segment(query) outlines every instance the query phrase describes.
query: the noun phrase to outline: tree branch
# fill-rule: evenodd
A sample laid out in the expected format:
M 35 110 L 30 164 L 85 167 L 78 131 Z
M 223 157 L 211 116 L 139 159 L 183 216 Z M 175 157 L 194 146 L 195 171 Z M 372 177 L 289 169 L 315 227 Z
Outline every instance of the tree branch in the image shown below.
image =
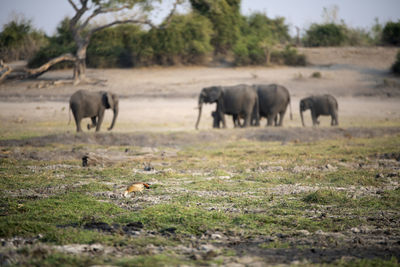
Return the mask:
M 156 27 L 150 20 L 146 20 L 136 19 L 137 20 L 132 19 L 128 19 L 126 20 L 119 20 L 111 22 L 111 23 L 100 26 L 91 30 L 88 35 L 89 36 L 93 35 L 94 33 L 106 28 L 110 27 L 114 25 L 130 23 L 142 24 L 143 25 L 148 25 L 153 28 L 157 28 Z
M 176 0 L 171 11 L 164 21 L 163 27 L 167 27 L 170 23 L 174 14 L 175 14 L 177 6 L 183 2 L 182 0 Z
M 73 32 L 76 28 L 76 25 L 83 15 L 88 9 L 87 4 L 88 0 L 80 0 L 82 5 L 80 9 L 79 10 L 76 6 L 76 5 L 72 3 L 77 9 L 76 12 L 75 16 L 70 20 L 70 28 Z M 69 0 L 70 4 L 72 0 Z
M 80 29 L 84 29 L 93 18 L 101 14 L 116 12 L 123 10 L 130 7 L 129 5 L 123 5 L 123 6 L 116 8 L 110 8 L 104 9 L 101 7 L 98 8 L 93 11 L 93 12 L 85 21 L 80 27 Z
M 78 12 L 78 10 L 79 10 L 75 4 L 72 0 L 68 0 L 68 1 L 76 12 Z

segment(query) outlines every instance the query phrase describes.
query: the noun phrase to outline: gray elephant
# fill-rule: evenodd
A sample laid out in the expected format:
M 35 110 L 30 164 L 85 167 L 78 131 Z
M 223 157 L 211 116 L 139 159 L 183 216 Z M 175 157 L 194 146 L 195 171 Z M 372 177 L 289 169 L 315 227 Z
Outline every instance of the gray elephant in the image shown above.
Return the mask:
M 253 85 L 257 92 L 259 100 L 259 118 L 266 117 L 267 119 L 267 126 L 272 126 L 274 122 L 275 126 L 282 126 L 284 116 L 286 112 L 288 104 L 290 108 L 290 118 L 292 119 L 291 101 L 289 92 L 286 88 L 280 85 L 274 84 L 270 84 L 268 85 Z M 278 114 L 279 116 L 279 122 L 278 119 Z
M 213 111 L 212 110 L 211 115 L 213 118 L 213 128 L 220 128 L 221 120 L 221 119 L 217 111 Z M 244 118 L 239 115 L 235 115 L 237 114 L 233 115 L 233 123 L 235 128 L 238 127 L 243 127 L 243 124 L 241 124 L 240 119 L 240 118 Z
M 72 111 L 75 120 L 77 132 L 81 132 L 81 120 L 84 118 L 91 117 L 92 125 L 88 124 L 87 127 L 88 129 L 96 127 L 96 132 L 99 131 L 104 117 L 104 113 L 106 109 L 112 109 L 114 113 L 111 125 L 107 130 L 110 130 L 114 127 L 119 110 L 119 101 L 118 96 L 112 93 L 107 92 L 103 91 L 95 92 L 91 92 L 84 90 L 78 90 L 71 96 L 70 101 L 70 108 Z
M 241 85 L 222 87 L 224 86 L 215 86 L 203 88 L 199 96 L 198 104 L 199 112 L 195 128 L 197 129 L 200 121 L 203 103 L 217 103 L 216 115 L 215 118 L 222 122 L 223 127 L 226 128 L 225 114 L 233 116 L 234 120 L 239 116 L 244 117 L 244 122 L 243 126 L 246 127 L 250 125 L 253 111 L 258 111 L 259 107 L 258 102 L 258 97 L 256 91 L 250 86 L 242 84 Z M 255 119 L 257 125 L 259 122 L 259 118 L 257 115 Z
M 310 109 L 312 118 L 313 126 L 319 125 L 318 117 L 321 115 L 331 115 L 331 126 L 338 125 L 338 104 L 336 98 L 331 95 L 325 94 L 327 95 L 316 95 L 301 99 L 300 104 L 300 113 L 303 127 L 305 126 L 303 116 L 303 111 Z

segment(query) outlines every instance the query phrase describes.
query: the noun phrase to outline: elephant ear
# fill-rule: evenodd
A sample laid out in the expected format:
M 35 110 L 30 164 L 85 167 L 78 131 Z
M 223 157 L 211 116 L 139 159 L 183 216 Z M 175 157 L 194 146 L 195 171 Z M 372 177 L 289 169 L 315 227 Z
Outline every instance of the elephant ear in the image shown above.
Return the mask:
M 103 103 L 106 108 L 107 109 L 111 108 L 112 110 L 114 107 L 114 101 L 112 97 L 112 94 L 108 92 L 104 92 L 102 99 L 103 97 Z
M 222 95 L 223 94 L 222 89 L 220 86 L 214 86 L 214 88 L 213 86 L 209 92 L 209 97 L 211 101 L 209 102 L 214 102 L 218 100 L 219 100 L 219 99 Z

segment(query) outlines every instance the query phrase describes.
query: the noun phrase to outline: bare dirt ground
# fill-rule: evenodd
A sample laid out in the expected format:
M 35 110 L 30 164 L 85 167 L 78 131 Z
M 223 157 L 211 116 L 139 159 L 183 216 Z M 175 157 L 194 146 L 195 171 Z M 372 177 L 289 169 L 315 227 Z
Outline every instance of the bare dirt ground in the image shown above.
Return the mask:
M 301 98 L 313 94 L 331 93 L 339 99 L 339 120 L 341 126 L 369 126 L 372 118 L 376 121 L 395 121 L 400 119 L 400 78 L 391 75 L 389 70 L 394 60 L 397 48 L 336 48 L 300 49 L 308 58 L 310 65 L 306 67 L 253 67 L 231 68 L 187 67 L 128 69 L 88 69 L 88 76 L 105 80 L 98 85 L 62 86 L 50 85 L 54 79 L 71 79 L 72 70 L 51 71 L 38 80 L 8 82 L 0 86 L 0 110 L 2 125 L 23 123 L 56 121 L 70 132 L 74 131 L 73 123 L 66 127 L 68 120 L 68 98 L 76 89 L 107 90 L 117 93 L 121 96 L 121 111 L 115 132 L 149 131 L 182 131 L 192 130 L 197 116 L 196 103 L 198 94 L 202 87 L 214 85 L 232 85 L 242 83 L 250 84 L 261 83 L 278 83 L 288 87 L 292 97 L 293 121 L 285 120 L 285 126 L 294 127 L 300 126 L 298 111 L 298 103 Z M 210 112 L 214 109 L 214 105 L 205 105 L 200 129 L 211 129 Z M 110 124 L 111 112 L 107 112 L 104 126 Z M 313 72 L 321 72 L 322 78 L 311 78 Z M 322 126 L 329 126 L 329 118 L 322 118 Z M 306 123 L 311 124 L 309 114 L 306 114 Z

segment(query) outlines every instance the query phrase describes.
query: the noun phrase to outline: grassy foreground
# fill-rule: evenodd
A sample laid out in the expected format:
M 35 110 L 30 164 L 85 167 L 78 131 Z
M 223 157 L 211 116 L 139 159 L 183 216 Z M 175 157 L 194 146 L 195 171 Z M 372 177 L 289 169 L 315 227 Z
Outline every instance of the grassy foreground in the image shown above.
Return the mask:
M 0 147 L 0 236 L 2 243 L 0 247 L 0 264 L 39 266 L 69 265 L 86 266 L 101 264 L 122 266 L 193 265 L 273 265 L 278 264 L 368 266 L 398 266 L 400 257 L 400 196 L 399 159 L 400 135 L 365 139 L 346 138 L 313 142 L 272 142 L 230 141 L 175 148 L 161 147 L 151 149 L 127 146 L 70 145 L 54 144 L 38 147 Z M 90 167 L 81 167 L 81 157 L 65 156 L 72 151 L 93 152 L 103 155 L 111 155 L 119 160 Z M 133 180 L 151 183 L 151 189 L 125 199 L 122 193 Z

